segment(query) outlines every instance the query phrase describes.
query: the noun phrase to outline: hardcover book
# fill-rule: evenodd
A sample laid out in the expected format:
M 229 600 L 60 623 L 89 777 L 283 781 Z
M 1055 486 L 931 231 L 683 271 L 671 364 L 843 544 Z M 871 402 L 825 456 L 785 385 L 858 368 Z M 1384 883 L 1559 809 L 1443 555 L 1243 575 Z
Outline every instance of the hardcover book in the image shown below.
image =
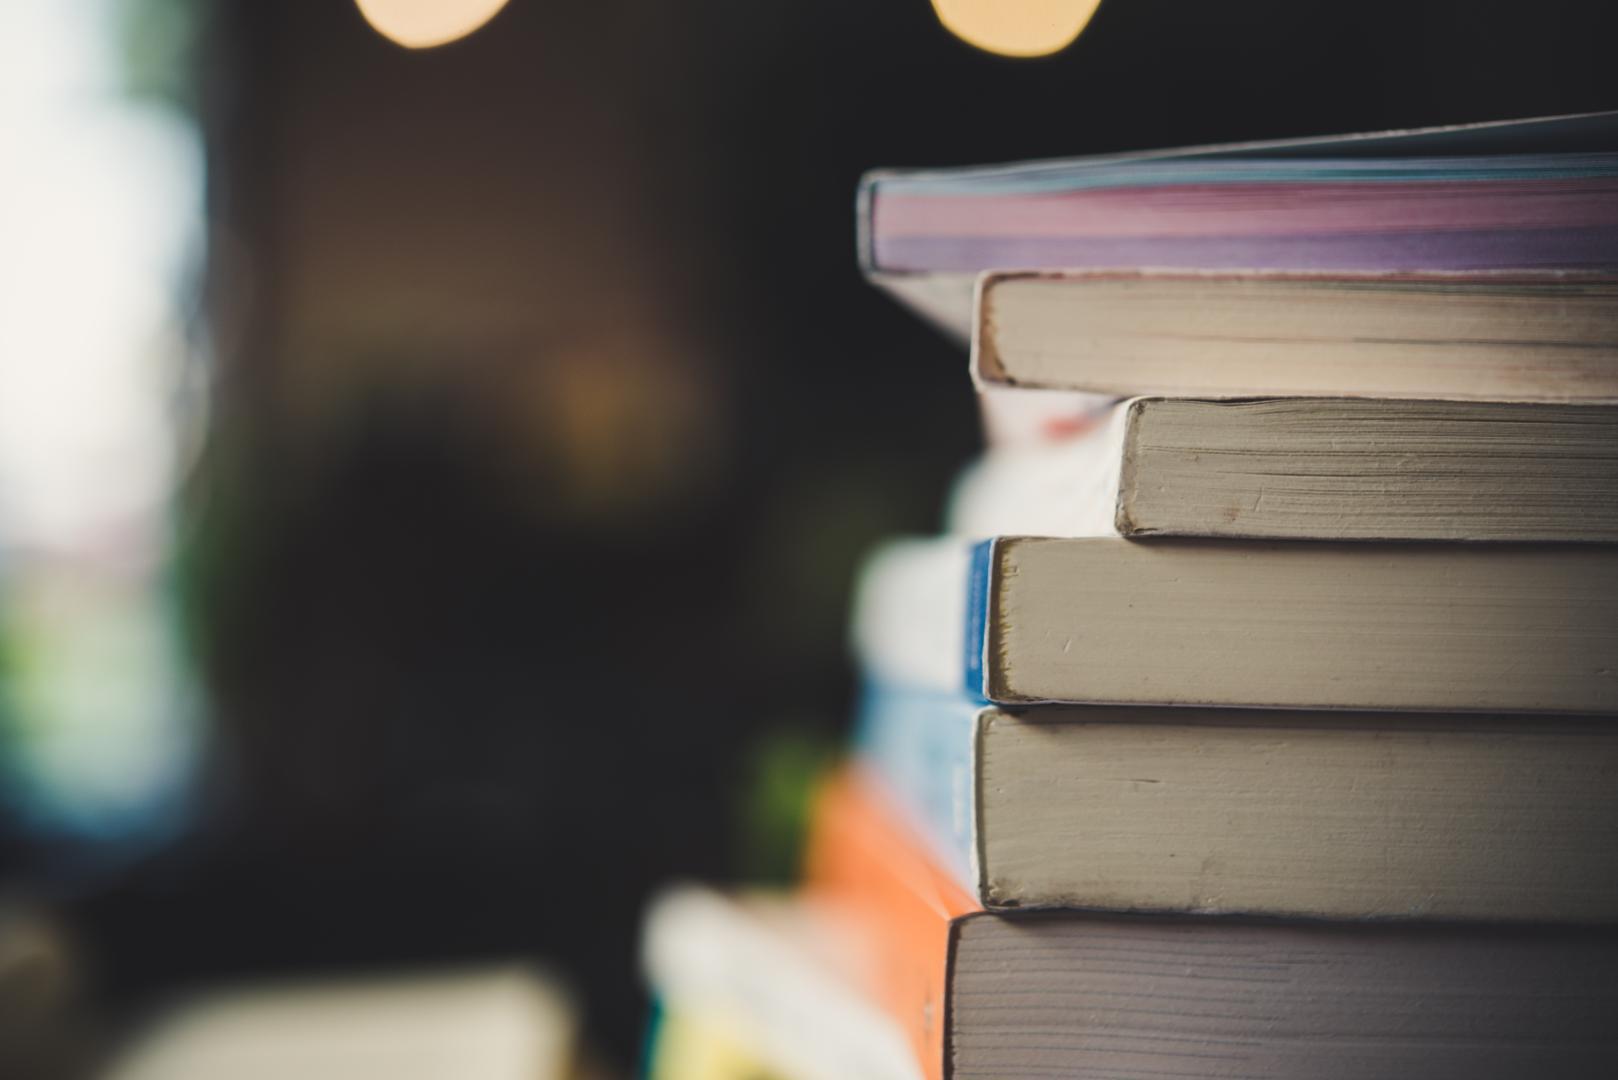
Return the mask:
M 1618 112 L 1387 133 L 1137 152 L 996 166 L 932 170 L 880 170 L 863 178 L 857 203 L 862 267 L 872 280 L 963 340 L 969 332 L 975 276 L 990 269 L 1105 269 L 1131 267 L 1226 270 L 1417 271 L 1566 269 L 1618 270 Z

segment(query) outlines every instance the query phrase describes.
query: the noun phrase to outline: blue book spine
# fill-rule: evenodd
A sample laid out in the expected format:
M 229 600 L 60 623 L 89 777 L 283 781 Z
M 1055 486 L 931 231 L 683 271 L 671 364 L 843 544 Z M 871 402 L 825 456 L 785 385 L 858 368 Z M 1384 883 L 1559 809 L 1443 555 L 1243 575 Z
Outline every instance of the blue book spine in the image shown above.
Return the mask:
M 982 704 L 965 696 L 873 684 L 865 689 L 855 745 L 861 760 L 878 775 L 910 821 L 941 860 L 973 896 L 977 894 L 976 839 L 976 732 Z
M 986 700 L 985 657 L 994 546 L 993 539 L 974 544 L 971 552 L 967 581 L 964 671 L 966 694 L 979 701 Z

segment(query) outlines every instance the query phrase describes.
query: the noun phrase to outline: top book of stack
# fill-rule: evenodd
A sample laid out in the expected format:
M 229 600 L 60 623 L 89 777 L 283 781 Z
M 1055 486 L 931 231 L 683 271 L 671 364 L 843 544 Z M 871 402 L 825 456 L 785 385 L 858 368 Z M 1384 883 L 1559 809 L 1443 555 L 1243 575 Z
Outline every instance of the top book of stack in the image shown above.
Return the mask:
M 1169 392 L 1231 397 L 1297 394 L 1521 400 L 1618 400 L 1618 112 L 1405 132 L 1177 150 L 941 171 L 879 171 L 866 176 L 860 190 L 860 247 L 864 270 L 873 280 L 953 334 L 974 339 L 974 374 L 980 383 L 1124 394 Z

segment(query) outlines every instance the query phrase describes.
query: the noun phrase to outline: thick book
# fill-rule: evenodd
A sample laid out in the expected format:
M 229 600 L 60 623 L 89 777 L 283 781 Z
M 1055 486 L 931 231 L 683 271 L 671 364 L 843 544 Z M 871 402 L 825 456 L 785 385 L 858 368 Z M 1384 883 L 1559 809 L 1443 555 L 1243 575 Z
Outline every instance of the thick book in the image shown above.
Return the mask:
M 1165 268 L 1233 270 L 1414 271 L 1567 269 L 1618 269 L 1618 112 L 1411 131 L 1137 152 L 995 166 L 929 170 L 882 170 L 868 174 L 860 185 L 857 216 L 862 267 L 874 281 L 963 340 L 970 328 L 974 279 L 981 270 Z
M 996 535 L 1174 537 L 1261 539 L 1618 542 L 1618 406 L 1288 397 L 1237 402 L 1146 397 L 1119 404 L 1090 429 L 1065 440 L 997 447 L 963 473 L 952 495 L 947 531 L 980 539 Z
M 811 842 L 807 895 L 858 928 L 870 956 L 869 990 L 910 1033 L 912 1050 L 929 1080 L 1019 1080 L 1057 1076 L 1119 1080 L 1193 1076 L 1204 1080 L 1384 1080 L 1388 1077 L 1467 1080 L 1593 1080 L 1618 1074 L 1618 936 L 1606 929 L 1173 918 L 1069 913 L 996 914 L 983 911 L 938 863 L 868 781 L 850 774 L 823 793 Z
M 1396 711 L 1618 713 L 1618 548 L 1610 545 L 1264 542 L 1003 537 L 974 546 L 954 539 L 900 542 L 878 551 L 863 574 L 855 601 L 854 645 L 868 673 L 890 684 L 967 692 L 999 704 L 1074 703 Z
M 718 1039 L 763 1065 L 773 1073 L 796 1080 L 921 1080 L 903 1029 L 861 995 L 864 953 L 835 919 L 784 896 L 760 892 L 733 896 L 694 886 L 678 886 L 661 893 L 648 910 L 642 946 L 643 964 L 648 979 L 669 1014 L 701 1019 Z M 654 1073 L 654 1080 L 695 1080 L 697 1073 L 678 1074 Z
M 1618 401 L 1618 276 L 1571 273 L 1328 274 L 1155 272 L 989 273 L 980 282 L 973 333 L 973 373 L 980 385 L 1043 388 L 1121 395 L 1169 394 L 1211 397 L 1322 395 L 1560 401 Z
M 859 756 L 975 901 L 990 910 L 1062 908 L 1185 914 L 1242 914 L 1343 919 L 1428 919 L 1579 922 L 1618 922 L 1618 725 L 1607 718 L 1090 707 L 998 708 L 951 695 L 872 687 L 861 710 Z

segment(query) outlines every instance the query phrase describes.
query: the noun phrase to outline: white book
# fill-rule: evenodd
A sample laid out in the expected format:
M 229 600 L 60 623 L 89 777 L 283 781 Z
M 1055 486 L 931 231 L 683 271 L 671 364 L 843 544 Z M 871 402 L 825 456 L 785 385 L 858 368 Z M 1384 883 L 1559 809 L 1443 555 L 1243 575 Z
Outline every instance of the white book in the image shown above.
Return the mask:
M 563 1080 L 572 1075 L 576 1019 L 572 1004 L 557 984 L 523 966 L 462 971 L 268 984 L 212 992 L 163 1014 L 113 1067 L 104 1080 Z
M 922 1080 L 903 1030 L 850 983 L 851 971 L 865 961 L 844 929 L 827 921 L 829 914 L 782 896 L 756 893 L 734 898 L 692 885 L 668 890 L 649 908 L 643 944 L 644 966 L 653 988 L 671 1011 L 719 1023 L 762 1064 L 793 1080 Z

